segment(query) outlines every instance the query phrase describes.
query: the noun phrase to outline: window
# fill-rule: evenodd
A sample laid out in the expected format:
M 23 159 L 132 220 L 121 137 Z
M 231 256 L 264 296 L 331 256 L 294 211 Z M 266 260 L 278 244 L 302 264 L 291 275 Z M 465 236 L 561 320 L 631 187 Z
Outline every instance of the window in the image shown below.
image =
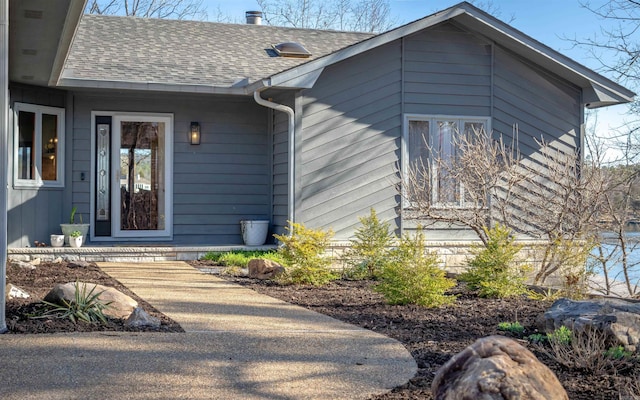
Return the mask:
M 469 135 L 474 131 L 490 131 L 489 118 L 446 116 L 409 115 L 405 117 L 405 130 L 403 160 L 403 173 L 405 177 L 411 176 L 413 193 L 405 193 L 410 202 L 425 201 L 437 206 L 456 207 L 464 207 L 470 205 L 465 203 L 464 188 L 461 182 L 453 175 L 448 167 L 459 155 L 455 146 L 456 138 L 459 134 Z
M 60 187 L 64 185 L 63 175 L 64 161 L 64 109 L 21 103 L 15 103 L 14 109 L 15 113 L 14 140 L 14 186 L 37 187 L 41 186 Z

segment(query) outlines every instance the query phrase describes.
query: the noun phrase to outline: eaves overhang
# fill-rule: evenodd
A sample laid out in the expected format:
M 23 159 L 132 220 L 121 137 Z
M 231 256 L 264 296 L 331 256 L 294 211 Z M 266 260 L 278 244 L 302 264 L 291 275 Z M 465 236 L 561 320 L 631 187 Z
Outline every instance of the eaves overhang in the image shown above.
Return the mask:
M 484 36 L 498 45 L 583 89 L 585 107 L 594 108 L 631 102 L 635 96 L 634 92 L 565 56 L 468 3 L 464 2 L 450 8 L 373 37 L 317 59 L 273 75 L 267 79 L 275 88 L 281 83 L 294 82 L 317 71 L 322 71 L 325 67 L 402 38 L 447 21 L 454 21 L 458 25 Z
M 117 90 L 145 91 L 162 92 L 168 92 L 196 94 L 250 95 L 254 92 L 248 92 L 247 86 L 235 86 L 229 87 L 201 84 L 203 85 L 173 83 L 153 82 L 125 81 L 116 81 L 96 80 L 72 78 L 61 78 L 58 83 L 57 87 L 77 90 L 88 89 Z

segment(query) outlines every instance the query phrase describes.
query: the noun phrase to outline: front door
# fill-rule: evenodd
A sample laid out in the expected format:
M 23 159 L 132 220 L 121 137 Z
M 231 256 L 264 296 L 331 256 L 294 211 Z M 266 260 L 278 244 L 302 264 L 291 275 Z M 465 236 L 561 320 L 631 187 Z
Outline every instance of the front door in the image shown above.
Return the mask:
M 172 116 L 166 115 L 113 114 L 96 116 L 96 148 L 95 227 L 96 237 L 120 239 L 170 239 L 172 234 L 172 155 L 173 125 Z M 112 131 L 111 137 L 104 132 Z

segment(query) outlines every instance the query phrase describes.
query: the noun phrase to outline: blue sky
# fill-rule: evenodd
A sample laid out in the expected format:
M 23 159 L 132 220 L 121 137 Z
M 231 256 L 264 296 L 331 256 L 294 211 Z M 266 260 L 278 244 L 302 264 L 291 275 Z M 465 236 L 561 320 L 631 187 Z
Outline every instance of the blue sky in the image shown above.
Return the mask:
M 581 39 L 600 34 L 601 25 L 608 23 L 600 19 L 591 12 L 581 6 L 579 0 L 493 0 L 493 6 L 499 10 L 498 18 L 508 23 L 512 17 L 516 18 L 509 23 L 517 29 L 552 48 L 593 69 L 597 69 L 599 65 L 584 49 L 574 48 L 564 37 L 575 37 Z M 392 16 L 401 24 L 410 22 L 459 3 L 459 0 L 390 0 Z M 210 15 L 216 15 L 218 7 L 225 15 L 230 16 L 240 22 L 244 21 L 244 11 L 260 10 L 255 0 L 205 0 L 204 4 L 208 6 Z M 617 126 L 624 123 L 626 106 L 615 106 L 598 111 L 599 130 Z M 590 0 L 596 6 L 607 0 Z

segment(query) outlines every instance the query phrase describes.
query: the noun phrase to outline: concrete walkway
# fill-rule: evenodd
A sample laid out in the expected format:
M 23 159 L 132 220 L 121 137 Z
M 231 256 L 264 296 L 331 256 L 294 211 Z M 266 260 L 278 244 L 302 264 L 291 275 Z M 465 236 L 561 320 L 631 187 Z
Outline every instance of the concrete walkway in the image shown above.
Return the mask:
M 334 399 L 365 399 L 384 392 L 409 380 L 417 371 L 415 361 L 399 342 L 386 337 L 289 304 L 200 272 L 183 262 L 140 264 L 99 263 L 100 267 L 162 312 L 180 323 L 187 333 L 107 333 L 39 335 L 0 335 L 0 398 L 5 399 Z

